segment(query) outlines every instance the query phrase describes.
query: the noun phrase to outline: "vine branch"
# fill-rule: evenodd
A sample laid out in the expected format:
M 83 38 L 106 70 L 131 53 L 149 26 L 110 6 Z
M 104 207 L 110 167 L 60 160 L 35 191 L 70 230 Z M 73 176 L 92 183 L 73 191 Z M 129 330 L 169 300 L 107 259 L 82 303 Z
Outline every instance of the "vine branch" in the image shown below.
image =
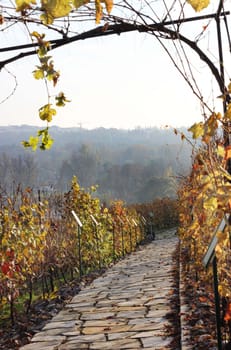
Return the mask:
M 196 42 L 189 39 L 178 32 L 167 27 L 167 26 L 171 25 L 184 23 L 199 20 L 212 18 L 216 18 L 217 14 L 211 14 L 209 15 L 201 16 L 176 20 L 168 21 L 147 25 L 132 23 L 125 23 L 123 22 L 106 26 L 101 26 L 91 30 L 70 37 L 66 37 L 50 41 L 50 48 L 55 49 L 71 43 L 92 38 L 113 35 L 120 35 L 120 34 L 134 31 L 151 33 L 157 31 L 168 35 L 170 40 L 180 40 L 190 47 L 193 51 L 197 53 L 201 60 L 204 61 L 211 71 L 217 82 L 222 93 L 224 93 L 224 83 L 219 71 L 214 64 L 209 58 L 198 46 Z M 11 47 L 1 48 L 0 52 L 5 52 L 17 50 L 35 48 L 34 50 L 23 52 L 0 62 L 0 70 L 6 65 L 13 62 L 28 56 L 35 55 L 37 52 L 36 47 L 39 45 L 36 43 L 29 44 L 21 45 Z M 227 11 L 220 14 L 221 16 L 225 16 L 231 13 Z

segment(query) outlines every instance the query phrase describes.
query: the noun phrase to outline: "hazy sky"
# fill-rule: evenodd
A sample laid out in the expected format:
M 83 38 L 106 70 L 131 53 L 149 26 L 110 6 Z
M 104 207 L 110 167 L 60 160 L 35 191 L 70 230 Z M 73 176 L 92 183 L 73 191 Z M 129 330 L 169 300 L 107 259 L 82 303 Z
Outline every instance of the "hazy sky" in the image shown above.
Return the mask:
M 71 101 L 66 107 L 59 109 L 52 124 L 64 127 L 79 126 L 90 128 L 103 126 L 105 127 L 131 128 L 169 125 L 174 127 L 189 126 L 195 122 L 201 120 L 200 104 L 155 38 L 149 35 L 134 33 L 124 35 L 107 37 L 99 39 L 91 39 L 81 42 L 73 43 L 51 53 L 54 58 L 56 68 L 60 70 L 62 76 L 55 90 L 55 94 L 62 90 Z M 17 88 L 14 94 L 1 105 L 0 120 L 0 125 L 14 125 L 19 124 L 44 125 L 38 118 L 38 108 L 47 102 L 43 81 L 35 81 L 32 74 L 38 59 L 30 57 L 19 61 L 8 66 L 9 71 L 17 77 Z M 219 94 L 216 85 L 206 67 L 193 53 L 189 58 L 195 72 L 199 84 L 206 92 L 210 102 Z M 1 83 L 0 100 L 4 100 L 10 93 L 15 83 L 13 77 L 4 70 L 0 74 Z M 205 40 L 206 49 L 217 56 L 217 48 L 211 33 L 209 33 Z M 190 31 L 197 24 L 197 30 L 207 23 L 202 21 L 195 24 L 187 24 L 186 30 Z M 230 55 L 225 65 L 230 67 Z M 19 40 L 22 33 L 17 33 Z M 217 108 L 221 110 L 221 103 Z

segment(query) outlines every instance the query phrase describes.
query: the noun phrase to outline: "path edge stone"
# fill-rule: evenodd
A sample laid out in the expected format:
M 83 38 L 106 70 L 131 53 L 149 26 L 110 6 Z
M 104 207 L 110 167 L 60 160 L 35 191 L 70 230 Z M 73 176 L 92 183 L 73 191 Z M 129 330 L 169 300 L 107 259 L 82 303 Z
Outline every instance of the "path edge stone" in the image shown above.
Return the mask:
M 180 321 L 181 331 L 180 329 L 181 335 L 181 350 L 191 350 L 191 346 L 189 342 L 190 338 L 190 329 L 187 325 L 186 322 L 186 318 L 189 312 L 189 307 L 186 301 L 185 295 L 184 290 L 185 292 L 184 285 L 183 276 L 182 255 L 182 246 L 180 238 L 179 239 L 179 286 L 179 290 L 180 310 Z

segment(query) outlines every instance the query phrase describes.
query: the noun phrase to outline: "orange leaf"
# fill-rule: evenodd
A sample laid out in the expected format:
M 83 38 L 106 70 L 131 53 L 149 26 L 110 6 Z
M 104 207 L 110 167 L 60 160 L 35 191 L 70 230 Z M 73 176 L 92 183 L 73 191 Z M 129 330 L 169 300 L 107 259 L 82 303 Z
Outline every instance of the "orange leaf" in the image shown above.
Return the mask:
M 208 300 L 207 299 L 205 296 L 201 296 L 200 298 L 199 296 L 199 301 L 203 303 L 204 303 Z
M 231 303 L 228 303 L 226 310 L 225 317 L 224 315 L 224 320 L 227 322 L 231 320 Z

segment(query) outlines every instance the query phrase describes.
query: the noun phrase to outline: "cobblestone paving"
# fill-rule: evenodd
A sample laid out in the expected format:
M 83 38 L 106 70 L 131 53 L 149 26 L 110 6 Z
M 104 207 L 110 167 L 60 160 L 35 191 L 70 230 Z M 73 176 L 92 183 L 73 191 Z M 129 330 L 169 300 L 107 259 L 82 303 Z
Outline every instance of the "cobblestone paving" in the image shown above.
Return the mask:
M 172 336 L 166 333 L 169 322 L 166 316 L 170 311 L 170 299 L 172 280 L 171 270 L 172 264 L 172 254 L 176 248 L 177 238 L 173 237 L 155 241 L 141 248 L 113 266 L 103 275 L 95 280 L 76 295 L 69 304 L 46 325 L 41 332 L 37 333 L 32 339 L 31 343 L 20 348 L 20 350 L 69 350 L 92 349 L 107 350 L 130 349 L 165 350 L 172 340 Z

